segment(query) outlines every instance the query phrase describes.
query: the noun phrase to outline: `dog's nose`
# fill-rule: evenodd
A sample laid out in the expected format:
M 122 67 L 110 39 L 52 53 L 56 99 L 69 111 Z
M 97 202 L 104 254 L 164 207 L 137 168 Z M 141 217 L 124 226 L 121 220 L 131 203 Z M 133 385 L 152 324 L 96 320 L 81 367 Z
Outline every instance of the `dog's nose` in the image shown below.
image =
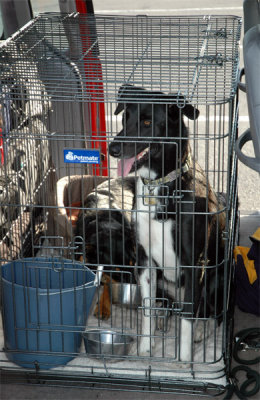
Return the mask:
M 118 142 L 112 142 L 109 146 L 109 154 L 114 157 L 120 157 L 121 155 L 121 144 Z

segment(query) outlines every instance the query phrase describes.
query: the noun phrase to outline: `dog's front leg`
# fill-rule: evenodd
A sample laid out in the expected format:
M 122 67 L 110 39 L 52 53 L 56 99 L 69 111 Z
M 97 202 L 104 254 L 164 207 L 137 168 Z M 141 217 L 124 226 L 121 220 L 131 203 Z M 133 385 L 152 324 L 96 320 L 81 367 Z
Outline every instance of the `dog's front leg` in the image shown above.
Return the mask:
M 191 320 L 190 320 L 183 318 L 181 320 L 181 324 L 180 329 L 181 327 L 180 338 L 180 360 L 184 362 L 191 362 L 192 354 L 193 341 L 192 340 L 192 324 Z
M 194 334 L 193 330 L 195 317 L 198 309 L 200 294 L 199 278 L 200 274 L 200 268 L 195 268 L 192 272 L 191 269 L 186 268 L 185 273 L 185 291 L 184 298 L 183 315 L 181 319 L 180 330 L 180 357 L 181 361 L 187 362 L 191 362 L 193 359 L 193 350 Z
M 141 289 L 142 307 L 142 335 L 139 346 L 139 355 L 146 356 L 152 356 L 152 348 L 154 347 L 155 323 L 155 315 L 156 293 L 156 281 L 157 277 L 155 267 L 149 268 L 149 267 L 144 269 L 141 273 L 139 277 L 139 281 Z

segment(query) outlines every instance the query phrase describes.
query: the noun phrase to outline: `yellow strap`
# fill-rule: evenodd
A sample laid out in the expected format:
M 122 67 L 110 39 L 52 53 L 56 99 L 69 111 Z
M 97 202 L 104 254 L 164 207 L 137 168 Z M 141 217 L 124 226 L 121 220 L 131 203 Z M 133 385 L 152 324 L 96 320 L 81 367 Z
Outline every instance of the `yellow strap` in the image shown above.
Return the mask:
M 254 260 L 252 260 L 248 259 L 247 255 L 250 249 L 249 247 L 237 246 L 234 249 L 234 255 L 236 263 L 237 263 L 237 256 L 240 255 L 242 256 L 247 273 L 250 284 L 253 284 L 257 279 L 257 275 L 254 264 Z
M 254 234 L 249 237 L 256 240 L 256 241 L 260 241 L 260 226 L 255 232 Z

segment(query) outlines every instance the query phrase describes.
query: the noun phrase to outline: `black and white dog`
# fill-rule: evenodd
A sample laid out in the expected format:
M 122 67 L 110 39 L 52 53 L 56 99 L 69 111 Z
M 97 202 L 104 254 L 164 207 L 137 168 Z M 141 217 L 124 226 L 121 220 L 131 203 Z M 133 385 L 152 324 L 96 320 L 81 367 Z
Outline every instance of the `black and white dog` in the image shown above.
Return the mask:
M 189 104 L 183 103 L 180 108 L 175 102 L 183 100 L 175 95 L 168 95 L 158 92 L 150 92 L 141 88 L 125 84 L 118 90 L 121 100 L 116 109 L 115 114 L 123 113 L 122 121 L 123 127 L 109 147 L 109 154 L 122 160 L 118 163 L 119 173 L 124 176 L 133 171 L 138 177 L 136 187 L 133 226 L 138 243 L 144 250 L 144 260 L 137 260 L 137 264 L 146 266 L 139 270 L 139 279 L 143 301 L 152 308 L 150 314 L 145 311 L 143 319 L 142 338 L 140 346 L 141 354 L 151 354 L 155 324 L 152 311 L 155 307 L 156 291 L 156 268 L 163 269 L 164 278 L 179 287 L 184 282 L 184 296 L 180 306 L 182 317 L 181 321 L 180 360 L 185 361 L 192 361 L 193 317 L 207 318 L 210 314 L 217 319 L 221 314 L 223 306 L 223 253 L 222 232 L 224 228 L 224 213 L 220 211 L 222 207 L 199 165 L 191 157 L 187 129 L 184 123 L 183 115 L 192 120 L 199 118 L 199 111 Z

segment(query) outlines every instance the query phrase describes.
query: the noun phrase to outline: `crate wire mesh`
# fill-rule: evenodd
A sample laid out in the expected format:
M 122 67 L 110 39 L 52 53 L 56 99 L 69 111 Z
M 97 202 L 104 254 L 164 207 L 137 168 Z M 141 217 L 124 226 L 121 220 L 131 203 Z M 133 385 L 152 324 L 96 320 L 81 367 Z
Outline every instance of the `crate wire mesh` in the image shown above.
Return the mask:
M 58 366 L 47 373 L 37 364 L 36 372 L 47 380 L 67 376 L 72 383 L 81 376 L 86 385 L 103 380 L 103 385 L 115 383 L 122 389 L 126 388 L 126 378 L 132 390 L 141 389 L 194 393 L 222 391 L 226 384 L 226 364 L 230 354 L 229 343 L 230 321 L 228 317 L 232 294 L 232 249 L 235 238 L 236 200 L 236 159 L 233 152 L 237 126 L 236 89 L 238 70 L 238 41 L 240 36 L 241 20 L 234 16 L 168 17 L 126 16 L 122 17 L 45 14 L 34 19 L 1 47 L 1 121 L 4 163 L 1 167 L 1 229 L 0 255 L 2 265 L 11 260 L 29 257 L 67 258 L 76 264 L 83 260 L 84 265 L 95 271 L 100 264 L 104 265 L 103 283 L 97 290 L 95 311 L 91 312 L 83 329 L 107 329 L 121 333 L 123 338 L 130 334 L 135 340 L 130 352 L 119 357 L 115 353 L 94 355 L 86 353 L 83 347 L 65 367 Z M 209 199 L 201 213 L 205 216 L 205 226 L 213 214 L 216 218 L 219 232 L 221 215 L 226 214 L 223 236 L 225 247 L 223 264 L 209 267 L 217 278 L 219 269 L 224 269 L 224 278 L 222 323 L 216 311 L 218 294 L 214 287 L 213 316 L 192 317 L 194 330 L 192 338 L 194 354 L 192 359 L 184 363 L 179 360 L 182 288 L 165 280 L 163 269 L 157 283 L 161 293 L 155 297 L 150 286 L 148 298 L 142 299 L 133 292 L 136 287 L 136 268 L 145 269 L 139 262 L 137 241 L 131 238 L 131 220 L 141 215 L 141 211 L 133 207 L 133 194 L 125 184 L 128 178 L 123 178 L 116 187 L 112 179 L 117 177 L 117 160 L 108 153 L 108 146 L 122 129 L 122 114 L 114 114 L 119 102 L 126 111 L 126 104 L 139 103 L 138 110 L 147 102 L 151 104 L 153 122 L 158 104 L 167 109 L 170 102 L 176 104 L 181 110 L 188 102 L 200 110 L 200 117 L 194 121 L 185 117 L 185 123 L 189 130 L 189 140 L 192 156 L 197 159 L 205 175 L 206 198 L 212 187 L 219 198 L 226 197 L 211 214 L 208 210 Z M 175 195 L 176 209 L 173 213 L 177 225 L 188 214 L 193 220 L 191 245 L 194 253 L 195 241 L 196 197 L 194 188 L 189 193 L 193 206 L 186 211 L 182 185 L 179 180 Z M 84 149 L 99 149 L 101 157 L 100 165 L 64 163 L 63 150 Z M 120 201 L 116 206 L 121 216 L 120 227 L 116 235 L 110 226 L 107 231 L 108 249 L 104 256 L 105 238 L 99 233 L 102 225 L 101 211 L 110 221 L 116 214 L 112 199 L 117 195 Z M 94 215 L 94 243 L 88 243 L 90 233 L 83 227 L 79 236 L 75 226 L 79 210 Z M 155 339 L 155 347 L 143 356 L 141 347 L 143 316 L 155 323 L 155 332 L 149 331 L 149 340 Z M 155 139 L 153 134 L 147 138 L 147 147 L 151 150 L 156 140 L 166 149 L 169 143 L 175 145 L 180 155 L 184 141 L 179 143 L 166 132 Z M 126 84 L 156 92 L 150 101 L 146 91 L 133 91 L 129 85 L 119 98 L 119 88 Z M 144 202 L 148 200 L 148 218 L 151 224 L 154 212 L 149 205 L 156 195 L 151 190 L 144 197 Z M 1 367 L 3 371 L 17 368 L 1 352 Z M 92 189 L 99 197 L 99 190 L 109 197 L 91 203 L 87 196 Z M 10 352 L 31 353 L 36 360 L 41 348 L 19 350 L 18 345 Z M 130 282 L 130 304 L 124 304 L 122 287 Z M 165 220 L 160 223 L 161 235 L 166 235 L 167 207 L 162 212 Z M 182 247 L 182 234 L 176 230 L 174 234 L 176 249 Z M 43 328 L 38 320 L 38 334 L 45 328 L 52 342 L 51 323 Z M 138 139 L 137 135 L 129 137 L 137 158 Z M 109 299 L 107 310 L 103 315 L 103 295 L 105 291 Z M 180 268 L 176 263 L 171 267 L 164 266 L 177 275 Z M 193 162 L 194 173 L 199 179 L 201 172 Z M 153 244 L 150 231 L 149 253 L 151 258 Z M 150 275 L 158 270 L 150 261 Z M 26 325 L 21 330 L 30 334 L 31 326 Z M 93 246 L 91 254 L 85 247 L 85 242 Z M 163 198 L 168 202 L 167 184 Z M 8 350 L 8 338 L 5 337 L 4 349 Z M 183 128 L 180 124 L 178 135 L 182 136 Z M 165 251 L 162 245 L 161 256 L 163 260 Z M 64 347 L 60 356 L 67 356 Z M 177 160 L 176 170 L 182 166 Z M 132 175 L 137 181 L 137 170 Z M 128 258 L 129 248 L 134 249 Z M 205 276 L 209 273 L 205 264 Z

